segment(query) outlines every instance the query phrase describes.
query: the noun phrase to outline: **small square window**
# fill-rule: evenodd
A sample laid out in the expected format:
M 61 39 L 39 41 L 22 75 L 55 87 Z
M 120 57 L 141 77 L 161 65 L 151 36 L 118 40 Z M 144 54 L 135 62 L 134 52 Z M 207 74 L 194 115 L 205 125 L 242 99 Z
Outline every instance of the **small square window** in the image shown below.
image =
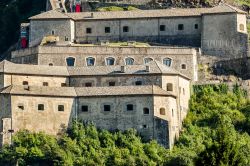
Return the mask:
M 182 64 L 181 67 L 181 69 L 186 69 L 186 64 Z
M 88 105 L 82 105 L 81 107 L 81 111 L 84 112 L 88 112 L 89 110 Z
M 22 104 L 18 104 L 18 109 L 20 110 L 24 110 L 24 105 Z
M 68 37 L 65 36 L 65 41 L 68 41 L 69 40 Z
M 63 112 L 64 110 L 64 105 L 58 105 L 58 111 Z
M 124 26 L 123 28 L 123 32 L 129 32 L 129 27 L 128 26 Z
M 66 87 L 68 85 L 65 83 L 61 83 L 61 87 Z
M 182 24 L 178 24 L 178 30 L 184 30 L 184 25 Z
M 115 86 L 115 82 L 109 82 L 109 86 Z
M 160 31 L 165 31 L 165 25 L 160 25 Z
M 105 33 L 110 33 L 110 27 L 105 27 Z
M 103 106 L 104 108 L 105 113 L 107 111 L 111 111 L 111 106 L 109 105 L 105 105 Z
M 140 86 L 138 85 L 142 85 L 142 81 L 137 81 L 136 80 L 135 85 Z
M 147 125 L 143 125 L 144 130 L 145 129 L 148 128 Z
M 28 81 L 23 81 L 23 85 L 28 85 Z
M 85 83 L 85 87 L 92 87 L 92 83 L 88 82 L 89 83 Z
M 90 28 L 86 28 L 86 32 L 87 34 L 91 34 L 92 33 L 92 29 Z
M 195 24 L 194 27 L 196 29 L 198 29 L 198 24 Z
M 43 82 L 43 86 L 48 86 L 48 82 Z
M 145 115 L 149 115 L 149 108 L 143 108 L 143 114 Z
M 127 107 L 127 111 L 133 111 L 134 109 L 134 108 L 133 104 L 128 104 Z
M 44 111 L 44 104 L 38 104 L 38 111 Z

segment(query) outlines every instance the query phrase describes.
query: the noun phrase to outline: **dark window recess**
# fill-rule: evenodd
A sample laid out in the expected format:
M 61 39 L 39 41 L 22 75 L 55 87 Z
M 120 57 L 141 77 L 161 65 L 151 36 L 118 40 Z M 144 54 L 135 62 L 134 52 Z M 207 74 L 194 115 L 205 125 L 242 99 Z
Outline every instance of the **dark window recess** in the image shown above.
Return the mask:
M 160 25 L 160 31 L 165 31 L 165 25 Z
M 92 87 L 92 83 L 88 82 L 89 83 L 85 83 L 85 87 Z
M 65 83 L 61 83 L 61 87 L 66 87 L 68 85 Z
M 148 115 L 149 113 L 149 108 L 143 108 L 143 114 Z
M 20 110 L 24 110 L 24 105 L 20 105 L 22 104 L 18 105 L 18 107 Z
M 135 85 L 140 86 L 138 85 L 142 85 L 142 81 L 137 81 L 136 80 Z
M 181 67 L 181 69 L 186 69 L 186 64 L 182 64 Z
M 127 107 L 127 111 L 133 111 L 134 109 L 134 108 L 133 104 L 128 104 Z
M 49 63 L 49 66 L 53 66 L 53 63 Z
M 65 36 L 65 41 L 68 41 L 69 40 L 68 37 Z
M 58 111 L 59 111 L 63 112 L 64 110 L 64 105 L 58 105 Z
M 55 31 L 53 29 L 51 32 L 52 35 L 55 35 Z
M 107 65 L 114 65 L 115 59 L 111 57 L 107 58 L 106 61 Z
M 105 27 L 105 33 L 110 33 L 110 27 Z
M 90 57 L 86 59 L 87 63 L 87 66 L 94 66 L 95 62 L 95 58 Z
M 195 24 L 194 28 L 197 29 L 198 29 L 198 24 Z
M 75 58 L 71 57 L 69 57 L 66 59 L 67 65 L 68 66 L 74 66 L 75 64 Z
M 48 82 L 43 82 L 43 86 L 48 86 Z
M 128 26 L 124 26 L 123 28 L 123 32 L 129 32 L 129 27 Z
M 92 33 L 92 29 L 90 28 L 86 28 L 86 32 L 87 34 L 91 34 Z
M 89 110 L 87 105 L 83 105 L 82 107 L 81 105 L 81 111 L 84 112 L 88 112 Z
M 147 125 L 143 125 L 143 128 L 146 129 L 147 127 Z
M 165 109 L 166 108 L 160 108 L 160 115 L 165 115 L 166 114 Z
M 103 108 L 104 106 L 104 111 L 111 111 L 111 106 L 109 105 L 104 105 Z
M 109 86 L 115 86 L 115 82 L 109 82 Z
M 38 104 L 38 111 L 44 111 L 44 104 Z
M 184 25 L 182 24 L 178 24 L 178 30 L 184 30 Z
M 23 81 L 23 85 L 28 85 L 28 81 Z
M 173 91 L 173 84 L 171 83 L 167 83 L 167 91 Z

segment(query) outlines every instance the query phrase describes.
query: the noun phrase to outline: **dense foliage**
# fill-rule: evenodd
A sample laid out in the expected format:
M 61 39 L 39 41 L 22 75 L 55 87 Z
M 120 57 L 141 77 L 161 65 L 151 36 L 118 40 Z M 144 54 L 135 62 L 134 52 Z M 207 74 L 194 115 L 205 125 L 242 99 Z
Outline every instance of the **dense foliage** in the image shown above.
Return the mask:
M 28 18 L 33 15 L 40 13 L 40 12 L 45 10 L 46 0 L 0 0 L 0 50 L 0 54 L 7 50 L 10 46 L 14 44 L 18 41 L 20 24 L 22 22 L 28 22 Z
M 38 163 L 41 165 L 101 165 L 156 165 L 182 166 L 206 165 L 209 166 L 243 166 L 250 165 L 250 106 L 245 93 L 236 85 L 231 92 L 226 85 L 219 85 L 217 86 L 195 86 L 193 95 L 190 104 L 190 110 L 184 124 L 184 128 L 178 141 L 175 146 L 171 151 L 162 147 L 154 141 L 147 143 L 143 143 L 135 130 L 131 129 L 123 133 L 118 131 L 113 133 L 105 130 L 98 130 L 92 125 L 84 125 L 76 121 L 69 130 L 61 133 L 57 138 L 43 133 L 32 133 L 28 131 L 24 131 L 20 132 L 15 135 L 11 146 L 5 146 L 0 153 L 0 165 L 19 163 L 19 165 L 33 165 Z

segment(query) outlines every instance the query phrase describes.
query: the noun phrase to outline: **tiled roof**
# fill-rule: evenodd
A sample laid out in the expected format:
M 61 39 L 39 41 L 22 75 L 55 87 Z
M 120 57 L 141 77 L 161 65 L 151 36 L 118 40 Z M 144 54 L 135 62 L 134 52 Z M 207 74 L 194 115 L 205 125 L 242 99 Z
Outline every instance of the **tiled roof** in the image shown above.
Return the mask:
M 54 18 L 61 19 L 71 19 L 70 17 L 63 13 L 59 11 L 55 10 L 49 10 L 51 11 L 44 12 L 40 14 L 30 17 L 29 19 L 35 20 L 36 19 L 47 19 L 51 18 L 56 19 Z
M 74 87 L 48 87 L 28 86 L 29 89 L 27 91 L 24 87 L 24 86 L 11 85 L 11 86 L 6 87 L 2 89 L 0 93 L 3 94 L 23 95 L 29 95 L 42 96 L 46 96 L 69 97 L 75 97 L 76 95 L 76 93 Z
M 90 19 L 119 19 L 140 18 L 148 18 L 169 17 L 175 17 L 196 16 L 201 16 L 202 14 L 223 13 L 242 13 L 246 14 L 246 12 L 231 6 L 227 4 L 221 4 L 212 8 L 187 8 L 185 9 L 181 8 L 171 9 L 149 10 L 141 10 L 123 11 L 119 11 L 97 12 L 92 12 L 70 13 L 61 13 L 58 11 L 54 10 L 50 11 L 31 17 L 30 19 L 56 19 L 54 18 L 65 19 L 81 20 L 85 19 L 87 20 Z
M 103 87 L 46 87 L 40 86 L 42 87 L 34 86 L 28 86 L 28 90 L 24 88 L 24 86 L 11 85 L 11 86 L 6 87 L 1 89 L 0 92 L 2 94 L 22 95 L 33 96 L 46 96 L 67 97 L 77 97 L 75 96 L 81 97 L 102 96 L 117 96 L 138 95 L 159 95 L 170 96 L 175 97 L 175 95 L 171 94 L 157 86 L 153 85 L 141 86 L 125 86 Z
M 168 67 L 160 62 L 158 61 L 152 61 L 145 65 L 128 65 L 124 66 L 125 70 L 125 72 L 121 72 L 121 66 L 96 66 L 76 67 L 56 66 L 38 65 L 16 64 L 5 60 L 1 62 L 0 63 L 0 73 L 13 74 L 33 75 L 48 76 L 91 76 L 102 75 L 100 76 L 109 75 L 139 75 L 156 74 L 160 74 L 179 75 L 187 79 L 191 79 L 190 78 L 179 72 L 170 67 Z M 146 66 L 148 66 L 150 71 L 146 71 Z
M 117 96 L 136 95 L 158 95 L 171 96 L 175 97 L 173 94 L 169 93 L 166 91 L 157 86 L 153 85 L 149 85 L 145 86 L 121 86 L 103 87 L 75 87 L 76 92 L 77 96 L 82 97 L 101 96 Z
M 20 64 L 16 64 L 5 60 L 1 62 L 0 63 L 0 73 L 20 74 L 37 75 L 41 75 L 58 76 L 68 76 L 69 74 L 67 68 L 62 66 L 55 66 L 37 65 Z

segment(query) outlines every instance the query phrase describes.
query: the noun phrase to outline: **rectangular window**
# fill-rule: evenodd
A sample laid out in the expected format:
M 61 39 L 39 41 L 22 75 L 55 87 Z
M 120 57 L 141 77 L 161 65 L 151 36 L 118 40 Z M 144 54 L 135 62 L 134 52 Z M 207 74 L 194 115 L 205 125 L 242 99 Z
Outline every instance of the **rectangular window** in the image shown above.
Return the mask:
M 110 33 L 110 27 L 105 27 L 105 33 Z
M 38 104 L 38 111 L 44 111 L 44 104 Z
M 115 82 L 109 82 L 109 86 L 115 86 Z
M 23 81 L 23 85 L 28 85 L 28 81 Z
M 51 32 L 51 35 L 55 35 L 55 31 L 53 29 Z
M 198 29 L 198 24 L 195 24 L 194 28 L 197 29 Z
M 68 41 L 68 37 L 65 36 L 65 41 Z
M 43 86 L 48 86 L 48 82 L 43 82 Z
M 128 104 L 127 107 L 127 111 L 133 111 L 134 109 L 134 108 L 133 104 Z
M 165 31 L 165 25 L 160 25 L 160 31 Z
M 137 81 L 136 80 L 135 85 L 139 86 L 142 85 L 142 81 Z
M 82 105 L 81 107 L 81 111 L 84 112 L 88 112 L 89 110 L 88 105 Z
M 58 105 L 58 111 L 63 112 L 64 110 L 64 105 Z
M 90 28 L 86 28 L 86 32 L 87 34 L 91 34 L 92 33 L 92 29 Z
M 104 108 L 105 113 L 107 111 L 111 111 L 111 106 L 109 105 L 105 105 L 103 106 Z
M 61 87 L 66 87 L 68 85 L 65 83 L 61 83 Z
M 129 27 L 128 26 L 124 26 L 123 28 L 123 32 L 129 32 Z
M 92 83 L 88 82 L 89 83 L 85 83 L 85 87 L 92 87 Z
M 182 24 L 178 24 L 178 30 L 184 30 L 184 25 Z

